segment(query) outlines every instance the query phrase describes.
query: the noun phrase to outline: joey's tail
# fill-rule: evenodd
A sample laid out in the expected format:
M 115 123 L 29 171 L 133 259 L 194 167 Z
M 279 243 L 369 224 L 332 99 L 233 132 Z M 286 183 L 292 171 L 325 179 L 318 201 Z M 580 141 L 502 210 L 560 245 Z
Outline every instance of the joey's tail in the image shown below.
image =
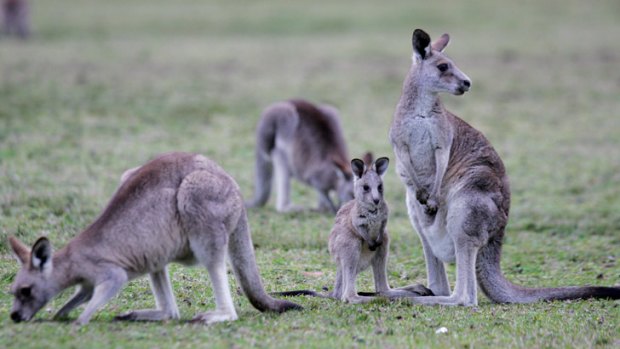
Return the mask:
M 229 254 L 231 263 L 237 280 L 240 285 L 243 292 L 248 298 L 252 305 L 260 311 L 268 311 L 280 313 L 290 310 L 299 310 L 303 309 L 300 305 L 287 301 L 274 299 L 265 292 L 256 263 L 254 251 L 247 220 L 247 215 L 243 211 L 236 228 L 231 234 L 229 242 Z
M 601 287 L 595 286 L 573 287 L 543 288 L 526 288 L 513 284 L 505 278 L 500 268 L 501 246 L 501 240 L 493 240 L 483 247 L 478 253 L 476 265 L 477 276 L 479 284 L 483 292 L 493 301 L 499 303 L 530 303 L 542 300 L 564 300 L 597 298 L 620 299 L 620 287 Z

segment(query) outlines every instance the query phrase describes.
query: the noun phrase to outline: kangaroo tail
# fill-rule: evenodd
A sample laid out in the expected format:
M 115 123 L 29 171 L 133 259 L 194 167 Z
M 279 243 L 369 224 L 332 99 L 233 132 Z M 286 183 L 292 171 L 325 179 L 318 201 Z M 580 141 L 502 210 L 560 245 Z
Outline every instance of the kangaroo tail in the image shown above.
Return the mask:
M 291 135 L 294 131 L 297 112 L 291 104 L 286 102 L 280 102 L 272 105 L 265 109 L 257 126 L 256 135 L 255 164 L 255 191 L 254 198 L 250 201 L 246 202 L 246 207 L 264 206 L 270 197 L 273 173 L 273 165 L 271 157 L 271 153 L 275 147 L 276 139 L 277 134 Z
M 501 246 L 501 241 L 497 240 L 492 240 L 479 251 L 477 258 L 476 267 L 477 277 L 482 291 L 493 301 L 497 303 L 530 303 L 542 300 L 566 300 L 596 298 L 616 299 L 620 299 L 620 287 L 601 287 L 595 286 L 573 287 L 543 288 L 526 288 L 513 284 L 505 278 L 500 268 Z
M 276 292 L 269 293 L 274 296 L 288 297 L 303 296 L 307 296 L 323 298 L 333 298 L 332 296 L 318 292 L 310 290 L 294 290 L 290 291 Z
M 290 310 L 299 310 L 303 309 L 300 305 L 287 301 L 274 299 L 265 292 L 259 273 L 256 261 L 245 209 L 230 237 L 229 244 L 229 254 L 232 266 L 237 280 L 240 285 L 243 292 L 248 298 L 251 304 L 261 312 L 266 311 L 281 313 Z

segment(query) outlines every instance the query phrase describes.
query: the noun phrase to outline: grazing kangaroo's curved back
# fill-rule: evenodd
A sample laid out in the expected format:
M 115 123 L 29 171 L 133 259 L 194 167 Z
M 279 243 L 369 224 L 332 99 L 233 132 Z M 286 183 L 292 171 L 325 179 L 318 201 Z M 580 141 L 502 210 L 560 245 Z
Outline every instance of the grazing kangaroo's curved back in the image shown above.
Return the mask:
M 256 132 L 255 192 L 253 200 L 246 203 L 247 207 L 263 206 L 268 201 L 271 191 L 272 180 L 276 184 L 277 194 L 276 209 L 281 212 L 299 210 L 290 203 L 290 178 L 295 178 L 315 189 L 319 195 L 319 209 L 335 212 L 339 206 L 352 198 L 352 177 L 348 164 L 348 153 L 337 110 L 329 105 L 316 105 L 301 99 L 274 103 L 265 109 L 258 124 Z M 336 192 L 340 202 L 336 205 L 329 196 L 332 191 Z
M 433 43 L 423 30 L 416 29 L 412 36 L 413 63 L 406 77 L 390 131 L 390 140 L 396 156 L 396 171 L 406 186 L 408 212 L 424 248 L 429 286 L 436 296 L 412 299 L 413 302 L 425 304 L 477 305 L 477 283 L 491 300 L 502 303 L 526 303 L 541 300 L 558 300 L 592 298 L 620 298 L 620 287 L 588 287 L 526 288 L 515 285 L 504 278 L 500 266 L 501 248 L 509 213 L 510 191 L 505 168 L 499 156 L 484 136 L 464 121 L 447 111 L 439 98 L 439 94 L 445 92 L 460 96 L 470 89 L 472 81 L 442 52 L 450 40 L 446 33 Z M 443 264 L 456 262 L 457 276 L 454 292 L 451 292 Z

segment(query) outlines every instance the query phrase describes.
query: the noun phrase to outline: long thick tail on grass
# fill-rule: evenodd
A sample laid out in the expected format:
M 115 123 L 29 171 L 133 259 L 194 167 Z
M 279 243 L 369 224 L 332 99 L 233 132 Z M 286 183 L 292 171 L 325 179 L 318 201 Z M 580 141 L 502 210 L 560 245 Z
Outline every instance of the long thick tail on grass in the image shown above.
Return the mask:
M 275 292 L 269 293 L 274 296 L 285 297 L 307 296 L 315 297 L 324 298 L 333 298 L 332 296 L 318 292 L 310 290 L 293 290 L 291 291 Z
M 542 288 L 526 288 L 513 284 L 505 278 L 500 268 L 501 248 L 501 241 L 491 241 L 491 242 L 483 247 L 478 253 L 476 265 L 477 277 L 482 291 L 493 301 L 497 303 L 530 303 L 542 300 L 550 301 L 555 300 L 570 300 L 596 298 L 611 299 L 620 299 L 620 287 L 600 287 L 596 286 L 574 287 Z
M 257 309 L 262 312 L 267 311 L 281 313 L 290 310 L 300 310 L 304 307 L 289 301 L 275 299 L 266 293 L 264 289 L 256 262 L 253 246 L 247 221 L 247 214 L 243 212 L 235 229 L 230 236 L 229 245 L 229 254 L 232 266 L 237 280 L 240 285 L 243 292 L 248 298 L 251 304 Z
M 275 147 L 277 134 L 281 134 L 285 136 L 292 135 L 296 126 L 297 113 L 293 105 L 287 102 L 281 102 L 273 104 L 265 109 L 257 126 L 256 135 L 255 164 L 255 189 L 254 198 L 250 201 L 246 202 L 246 207 L 255 207 L 265 205 L 270 196 L 272 183 L 273 171 L 273 166 L 271 154 Z

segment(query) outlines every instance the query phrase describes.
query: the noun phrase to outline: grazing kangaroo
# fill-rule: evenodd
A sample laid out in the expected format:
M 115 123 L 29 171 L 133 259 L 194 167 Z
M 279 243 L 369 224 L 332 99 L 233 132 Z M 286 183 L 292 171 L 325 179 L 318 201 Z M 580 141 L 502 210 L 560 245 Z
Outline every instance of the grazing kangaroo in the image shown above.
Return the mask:
M 334 107 L 327 105 L 315 105 L 304 100 L 292 100 L 273 104 L 265 109 L 258 124 L 256 134 L 255 194 L 253 200 L 247 203 L 247 207 L 263 206 L 270 197 L 273 172 L 275 171 L 275 183 L 277 192 L 276 209 L 280 212 L 299 210 L 290 201 L 290 178 L 293 177 L 315 189 L 319 196 L 319 210 L 330 210 L 335 214 L 339 206 L 353 198 L 352 187 L 352 176 L 348 167 L 348 154 L 337 111 Z M 335 205 L 330 196 L 330 191 L 336 191 L 340 202 Z
M 2 0 L 3 31 L 5 35 L 14 35 L 22 39 L 27 38 L 30 34 L 29 4 L 27 0 Z
M 436 296 L 412 298 L 413 303 L 475 306 L 477 302 L 477 284 L 492 301 L 500 303 L 527 303 L 542 300 L 560 300 L 590 298 L 620 298 L 620 288 L 608 287 L 526 288 L 512 284 L 503 276 L 500 266 L 501 247 L 509 212 L 510 198 L 509 182 L 502 161 L 486 138 L 478 131 L 445 109 L 438 95 L 441 91 L 460 96 L 471 88 L 470 79 L 442 52 L 450 38 L 446 33 L 432 44 L 428 34 L 417 28 L 413 34 L 413 64 L 406 78 L 390 131 L 390 138 L 396 157 L 396 170 L 406 187 L 406 202 L 410 219 L 421 240 L 426 261 L 429 286 Z M 456 262 L 456 284 L 452 295 L 443 264 Z
M 102 214 L 89 227 L 70 241 L 66 247 L 54 253 L 48 238 L 42 237 L 30 249 L 14 237 L 9 237 L 9 244 L 22 266 L 10 290 L 15 298 L 10 317 L 16 322 L 28 321 L 53 297 L 66 288 L 79 284 L 77 292 L 58 312 L 54 318 L 64 318 L 70 311 L 84 302 L 89 302 L 75 323 L 81 325 L 88 323 L 93 313 L 118 293 L 126 282 L 148 272 L 158 309 L 138 310 L 119 316 L 118 320 L 141 320 L 150 321 L 178 319 L 179 313 L 172 290 L 166 264 L 174 261 L 186 264 L 200 263 L 207 267 L 214 291 L 216 306 L 215 311 L 197 314 L 194 321 L 208 324 L 237 319 L 227 277 L 226 260 L 228 255 L 240 286 L 254 307 L 261 311 L 282 312 L 293 309 L 302 309 L 299 305 L 286 301 L 273 299 L 264 290 L 257 267 L 245 210 L 238 186 L 233 179 L 214 162 L 201 155 L 185 153 L 172 153 L 163 155 L 128 173 Z
M 335 285 L 331 293 L 324 294 L 309 290 L 300 290 L 274 293 L 278 295 L 285 296 L 305 295 L 337 299 L 350 303 L 365 303 L 372 300 L 377 296 L 425 296 L 431 292 L 422 285 L 412 285 L 405 289 L 391 289 L 388 284 L 387 275 L 387 264 L 389 248 L 389 238 L 386 228 L 388 216 L 388 207 L 383 198 L 383 184 L 382 177 L 387 169 L 389 162 L 389 158 L 383 157 L 378 159 L 373 163 L 371 159 L 366 163 L 359 159 L 352 159 L 351 166 L 354 176 L 354 200 L 347 202 L 337 213 L 334 226 L 329 237 L 329 250 L 337 265 L 337 271 Z M 376 292 L 370 293 L 357 293 L 355 284 L 358 274 L 372 266 Z

